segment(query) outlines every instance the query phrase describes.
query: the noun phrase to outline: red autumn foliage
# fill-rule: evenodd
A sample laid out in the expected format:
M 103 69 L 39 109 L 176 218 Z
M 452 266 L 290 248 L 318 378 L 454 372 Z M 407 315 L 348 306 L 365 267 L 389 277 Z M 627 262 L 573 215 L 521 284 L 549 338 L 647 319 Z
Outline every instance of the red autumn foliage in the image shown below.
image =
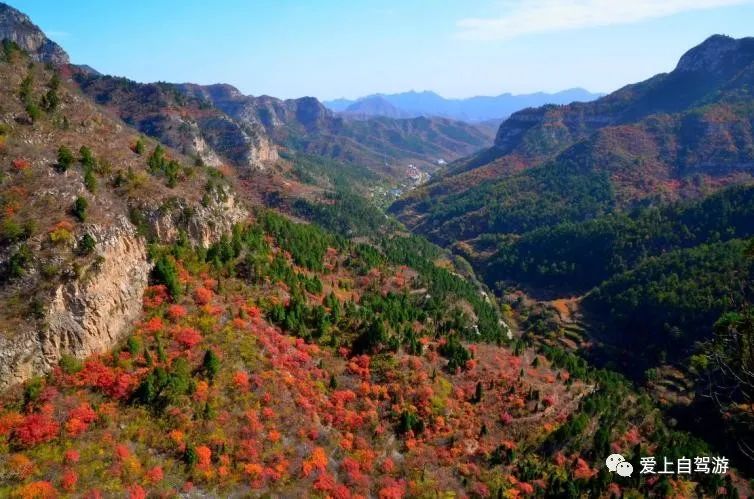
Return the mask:
M 61 426 L 47 415 L 35 413 L 26 416 L 14 430 L 14 437 L 20 445 L 27 447 L 50 441 L 57 437 Z
M 65 452 L 64 457 L 64 462 L 68 464 L 74 464 L 78 462 L 80 458 L 80 456 L 79 452 L 74 449 L 70 449 Z
M 163 480 L 164 474 L 163 470 L 160 466 L 156 466 L 147 471 L 146 476 L 147 480 L 151 483 L 154 484 L 158 483 Z
M 78 476 L 74 470 L 70 469 L 66 469 L 61 476 L 61 480 L 60 485 L 63 490 L 67 492 L 74 492 L 75 488 L 78 481 Z
M 201 305 L 205 305 L 209 303 L 212 299 L 213 295 L 212 291 L 208 289 L 203 287 L 198 287 L 194 292 L 194 299 L 197 304 Z
M 116 455 L 120 460 L 124 460 L 131 456 L 131 452 L 130 450 L 126 445 L 122 444 L 117 444 L 115 450 Z
M 388 473 L 386 474 L 392 473 L 395 469 L 395 465 L 392 459 L 388 458 L 386 458 L 382 463 L 381 465 L 381 469 L 383 473 Z
M 239 389 L 243 391 L 247 391 L 250 387 L 249 376 L 245 371 L 239 371 L 233 374 L 233 382 L 235 386 Z
M 147 288 L 146 289 L 143 296 L 143 300 L 144 306 L 149 309 L 158 307 L 169 300 L 169 294 L 166 285 L 155 285 Z
M 589 479 L 596 474 L 596 470 L 591 469 L 587 463 L 581 458 L 577 458 L 574 469 L 574 477 L 578 479 L 588 480 Z
M 261 316 L 261 311 L 258 307 L 254 306 L 247 306 L 243 307 L 243 309 L 248 316 L 253 319 L 258 318 Z
M 193 347 L 202 341 L 202 335 L 196 329 L 189 327 L 183 327 L 185 328 L 180 328 L 174 336 L 176 341 L 186 348 L 191 348 Z
M 211 465 L 211 459 L 212 453 L 208 446 L 197 446 L 195 450 L 198 460 L 198 466 L 203 467 L 207 467 Z
M 88 403 L 84 402 L 78 406 L 71 410 L 68 415 L 68 420 L 65 425 L 66 432 L 71 436 L 75 436 L 79 435 L 88 429 L 89 425 L 96 420 L 97 415 Z
M 160 331 L 164 328 L 164 323 L 160 317 L 155 316 L 146 321 L 143 326 L 145 332 L 152 333 L 156 333 Z
M 133 484 L 129 489 L 129 499 L 146 499 L 147 495 L 146 491 L 138 484 Z
M 184 306 L 176 304 L 168 306 L 167 313 L 169 318 L 173 321 L 177 321 L 182 318 L 186 316 L 188 312 Z
M 378 491 L 378 495 L 379 499 L 402 499 L 406 494 L 406 490 L 405 482 L 401 481 L 391 480 L 386 480 L 386 482 L 382 488 Z
M 525 482 L 517 482 L 516 487 L 521 494 L 526 495 L 531 495 L 534 493 L 534 489 L 533 485 L 530 484 Z
M 77 374 L 77 381 L 79 385 L 97 388 L 112 397 L 121 400 L 126 398 L 130 394 L 137 384 L 137 380 L 133 375 L 119 371 L 107 366 L 100 359 L 90 359 L 84 364 L 84 369 Z
M 35 481 L 37 482 L 32 482 L 21 487 L 18 491 L 17 496 L 22 499 L 53 499 L 58 497 L 58 492 L 49 481 Z
M 27 170 L 31 165 L 30 161 L 27 160 L 22 158 L 17 158 L 12 161 L 12 165 L 15 170 L 20 171 Z

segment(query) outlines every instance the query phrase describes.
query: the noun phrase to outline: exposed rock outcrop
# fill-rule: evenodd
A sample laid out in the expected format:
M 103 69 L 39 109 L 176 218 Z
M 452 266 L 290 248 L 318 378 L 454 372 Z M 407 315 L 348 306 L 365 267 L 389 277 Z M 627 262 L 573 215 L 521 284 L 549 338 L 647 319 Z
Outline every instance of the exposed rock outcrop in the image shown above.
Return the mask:
M 385 117 L 363 120 L 334 114 L 315 98 L 311 97 L 284 100 L 265 95 L 259 96 L 245 95 L 235 87 L 227 84 L 200 85 L 187 83 L 173 86 L 188 98 L 208 103 L 225 113 L 247 130 L 256 131 L 251 136 L 269 138 L 274 143 L 304 153 L 330 157 L 337 160 L 363 165 L 381 174 L 405 178 L 405 169 L 397 165 L 413 164 L 428 171 L 437 169 L 436 159 L 453 159 L 472 153 L 489 144 L 489 129 L 442 118 L 417 117 L 408 119 L 393 119 Z M 254 150 L 262 156 L 266 150 L 275 151 L 260 142 Z
M 164 83 L 139 83 L 124 78 L 95 74 L 79 69 L 73 72 L 73 78 L 83 92 L 98 103 L 111 109 L 123 120 L 143 133 L 183 153 L 201 158 L 204 163 L 215 166 L 225 163 L 261 170 L 265 168 L 265 163 L 277 160 L 277 150 L 261 124 L 241 122 L 213 107 L 203 94 L 185 96 L 182 92 L 183 85 Z
M 92 227 L 90 233 L 97 242 L 98 257 L 90 267 L 83 270 L 81 278 L 56 286 L 44 314 L 43 325 L 38 331 L 30 331 L 10 337 L 0 336 L 0 387 L 11 385 L 39 373 L 48 371 L 55 366 L 64 354 L 82 357 L 109 349 L 138 316 L 142 308 L 142 295 L 147 284 L 150 265 L 147 260 L 145 241 L 126 218 L 122 218 L 109 228 Z
M 29 17 L 6 4 L 0 2 L 0 40 L 7 39 L 15 43 L 22 49 L 29 53 L 30 57 L 37 62 L 45 62 L 60 65 L 69 63 L 69 58 L 66 52 L 56 43 L 46 37 L 39 27 L 32 23 Z
M 178 239 L 181 230 L 185 231 L 192 243 L 206 247 L 217 241 L 225 234 L 230 234 L 234 225 L 243 221 L 249 217 L 249 213 L 238 201 L 232 192 L 224 190 L 214 194 L 206 205 L 193 206 L 181 199 L 176 199 L 167 206 L 151 211 L 147 215 L 152 237 L 162 242 L 172 242 Z
M 88 268 L 82 269 L 80 278 L 56 286 L 45 309 L 40 329 L 9 334 L 0 332 L 0 389 L 23 381 L 37 374 L 47 372 L 57 365 L 63 355 L 82 357 L 109 350 L 127 332 L 141 313 L 143 294 L 148 282 L 151 265 L 147 258 L 146 241 L 127 218 L 121 217 L 111 227 L 91 226 L 88 232 L 96 241 L 97 257 Z M 194 206 L 182 200 L 177 200 L 168 208 L 164 207 L 151 213 L 149 217 L 150 232 L 160 241 L 169 242 L 178 238 L 181 230 L 185 231 L 192 243 L 207 247 L 232 230 L 233 225 L 248 218 L 249 213 L 237 200 L 233 194 L 223 190 L 211 197 L 206 205 Z

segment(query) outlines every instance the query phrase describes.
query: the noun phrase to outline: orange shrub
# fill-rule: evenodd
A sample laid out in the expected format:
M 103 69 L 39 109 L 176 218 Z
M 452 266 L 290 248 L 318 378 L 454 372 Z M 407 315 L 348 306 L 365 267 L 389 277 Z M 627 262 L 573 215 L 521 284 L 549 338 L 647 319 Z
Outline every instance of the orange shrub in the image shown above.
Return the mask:
M 12 454 L 7 461 L 8 466 L 13 473 L 23 480 L 29 477 L 34 472 L 35 468 L 33 461 L 23 454 Z
M 239 389 L 243 391 L 248 391 L 249 387 L 250 387 L 249 376 L 246 372 L 242 371 L 237 371 L 233 376 L 233 382 L 235 386 Z
M 196 454 L 198 459 L 198 465 L 201 467 L 206 467 L 210 466 L 211 462 L 211 457 L 212 453 L 210 448 L 206 446 L 197 446 L 195 450 L 196 450 Z
M 302 472 L 305 477 L 310 475 L 312 471 L 325 472 L 327 465 L 327 457 L 325 451 L 322 447 L 316 447 L 313 451 L 310 457 L 303 462 L 302 467 Z
M 58 493 L 49 481 L 37 481 L 25 485 L 19 488 L 16 495 L 22 499 L 53 499 L 58 497 Z
M 31 163 L 27 160 L 22 158 L 17 158 L 12 161 L 12 167 L 17 171 L 22 171 L 26 170 L 31 167 Z
M 201 305 L 205 305 L 209 303 L 212 299 L 213 295 L 212 291 L 204 287 L 200 287 L 195 290 L 194 294 L 194 298 L 197 304 Z
M 23 416 L 17 412 L 10 412 L 0 417 L 0 436 L 5 436 L 9 434 L 13 428 L 23 421 Z

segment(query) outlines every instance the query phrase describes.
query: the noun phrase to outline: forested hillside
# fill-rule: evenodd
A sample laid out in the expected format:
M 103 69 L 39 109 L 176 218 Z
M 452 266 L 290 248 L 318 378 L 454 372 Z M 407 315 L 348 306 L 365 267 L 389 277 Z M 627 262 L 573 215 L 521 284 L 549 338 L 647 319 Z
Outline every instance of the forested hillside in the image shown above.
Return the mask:
M 593 102 L 531 109 L 514 114 L 500 126 L 494 147 L 448 167 L 446 173 L 397 202 L 391 209 L 410 227 L 439 240 L 469 239 L 485 233 L 519 233 L 565 221 L 582 222 L 610 211 L 679 199 L 694 199 L 725 186 L 751 180 L 751 167 L 754 162 L 754 142 L 750 120 L 752 102 L 751 83 L 754 76 L 754 38 L 733 39 L 716 35 L 685 54 L 672 72 L 626 87 Z M 702 64 L 702 60 L 714 60 L 715 64 Z
M 393 197 L 423 181 L 420 174 L 398 176 L 388 167 L 416 159 L 438 168 L 437 154 L 470 154 L 485 139 L 476 128 L 441 118 L 347 120 L 334 116 L 314 99 L 287 100 L 246 96 L 226 85 L 138 83 L 69 64 L 68 55 L 18 10 L 0 3 L 0 452 L 0 497 L 338 497 L 731 497 L 751 494 L 752 467 L 738 455 L 727 472 L 624 477 L 607 471 L 604 457 L 619 451 L 639 470 L 641 456 L 720 456 L 737 446 L 744 457 L 751 443 L 752 291 L 752 195 L 748 180 L 747 109 L 750 42 L 714 37 L 703 51 L 720 51 L 722 65 L 698 67 L 693 50 L 676 69 L 696 76 L 661 76 L 592 104 L 537 110 L 558 132 L 536 120 L 516 138 L 519 117 L 501 127 L 496 147 L 447 168 L 446 175 L 394 205 L 405 225 L 385 211 Z M 659 138 L 665 125 L 684 141 L 683 162 L 648 160 L 642 151 L 623 151 L 638 128 Z M 685 418 L 657 388 L 671 370 L 689 383 Z M 501 177 L 461 190 L 455 180 L 494 172 Z M 619 119 L 598 127 L 594 109 L 608 109 Z M 735 144 L 699 141 L 696 127 Z M 717 410 L 724 442 L 710 428 Z
M 753 106 L 754 40 L 714 36 L 684 54 L 673 71 L 621 89 L 593 102 L 522 110 L 501 125 L 493 148 L 452 164 L 427 184 L 402 197 L 389 208 L 408 227 L 464 255 L 517 312 L 526 338 L 536 343 L 557 344 L 579 352 L 598 364 L 620 370 L 641 384 L 686 427 L 712 440 L 722 442 L 744 462 L 751 460 L 751 447 L 726 444 L 737 439 L 751 429 L 746 358 L 746 320 L 752 297 L 752 268 L 747 249 L 754 234 L 751 166 L 754 162 L 751 116 Z M 527 300 L 543 302 L 530 307 Z

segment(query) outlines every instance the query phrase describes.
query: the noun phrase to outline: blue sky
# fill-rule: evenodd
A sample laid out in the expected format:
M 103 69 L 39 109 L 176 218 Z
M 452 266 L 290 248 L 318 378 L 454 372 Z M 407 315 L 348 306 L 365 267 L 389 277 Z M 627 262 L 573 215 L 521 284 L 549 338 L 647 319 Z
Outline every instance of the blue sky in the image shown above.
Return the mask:
M 322 99 L 429 89 L 448 97 L 558 90 L 578 86 L 602 93 L 671 69 L 684 51 L 716 32 L 738 37 L 754 36 L 754 0 L 382 0 L 335 0 L 299 1 L 277 0 L 173 0 L 114 2 L 94 0 L 9 0 L 10 4 L 24 12 L 68 51 L 74 63 L 86 63 L 105 73 L 123 76 L 139 81 L 231 83 L 250 95 L 266 94 L 284 98 L 312 95 Z

